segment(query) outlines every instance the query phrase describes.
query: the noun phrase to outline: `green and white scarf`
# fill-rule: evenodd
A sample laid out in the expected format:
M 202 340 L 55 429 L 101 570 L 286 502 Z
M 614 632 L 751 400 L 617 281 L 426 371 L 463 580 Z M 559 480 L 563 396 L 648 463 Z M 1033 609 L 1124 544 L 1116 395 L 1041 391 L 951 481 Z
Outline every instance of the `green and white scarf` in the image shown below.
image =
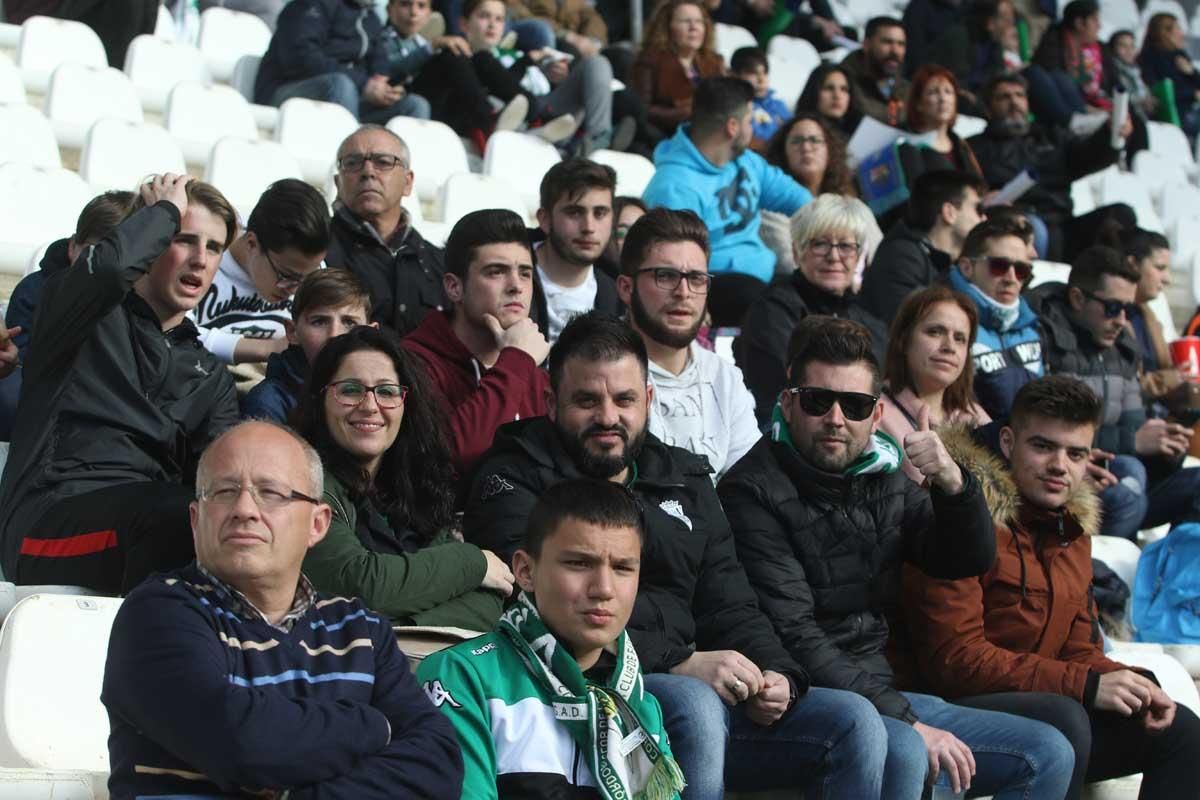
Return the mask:
M 863 451 L 843 472 L 843 476 L 877 473 L 887 474 L 899 470 L 903 457 L 903 450 L 895 439 L 882 430 L 877 430 L 871 437 Z M 771 427 L 772 441 L 784 443 L 794 451 L 796 449 L 786 420 L 783 415 L 781 405 L 777 402 L 772 410 Z
M 508 637 L 537 682 L 558 699 L 553 704 L 556 720 L 565 727 L 586 757 L 602 796 L 608 800 L 671 800 L 685 787 L 683 775 L 674 759 L 663 751 L 641 724 L 638 711 L 645 705 L 646 698 L 637 655 L 624 630 L 616 643 L 617 667 L 605 686 L 587 681 L 575 659 L 545 626 L 530 596 L 522 591 L 515 604 L 499 619 L 498 629 Z

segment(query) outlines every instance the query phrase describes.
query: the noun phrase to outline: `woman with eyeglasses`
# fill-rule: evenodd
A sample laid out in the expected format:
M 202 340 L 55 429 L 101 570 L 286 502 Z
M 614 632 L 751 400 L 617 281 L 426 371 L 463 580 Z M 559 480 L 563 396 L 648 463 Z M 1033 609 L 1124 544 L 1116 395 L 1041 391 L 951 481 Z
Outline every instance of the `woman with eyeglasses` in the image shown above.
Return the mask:
M 307 554 L 302 568 L 318 590 L 361 597 L 369 607 L 391 617 L 394 623 L 451 626 L 488 631 L 500 614 L 503 599 L 512 591 L 513 575 L 496 555 L 454 537 L 454 475 L 440 411 L 423 368 L 401 349 L 393 333 L 362 326 L 329 341 L 317 357 L 293 421 L 298 431 L 316 448 L 324 463 L 325 483 L 324 501 L 332 507 L 333 517 L 327 536 Z
M 906 436 L 918 429 L 922 413 L 927 413 L 932 426 L 963 425 L 973 429 L 992 420 L 974 398 L 971 350 L 975 342 L 978 318 L 975 306 L 969 298 L 945 286 L 933 286 L 910 294 L 898 311 L 890 329 L 888 350 L 884 365 L 883 415 L 879 426 L 898 442 L 904 442 Z M 925 478 L 910 462 L 904 461 L 901 466 L 910 479 L 921 484 Z
M 824 193 L 838 194 L 848 197 L 858 197 L 858 191 L 846 160 L 845 141 L 815 112 L 801 112 L 784 124 L 768 142 L 765 157 L 770 164 L 778 167 L 807 188 L 814 197 Z M 789 216 L 763 208 L 761 215 L 760 237 L 776 254 L 776 273 L 785 274 L 795 270 Z
M 797 323 L 810 314 L 842 317 L 864 324 L 872 334 L 877 356 L 881 361 L 886 349 L 887 327 L 858 303 L 855 288 L 860 258 L 877 226 L 868 207 L 858 199 L 825 193 L 800 209 L 791 221 L 793 253 L 798 268 L 788 278 L 774 282 L 750 308 L 744 319 L 740 335 L 735 343 L 735 354 L 748 386 L 755 398 L 756 414 L 761 425 L 766 425 L 779 394 L 785 385 L 788 343 Z

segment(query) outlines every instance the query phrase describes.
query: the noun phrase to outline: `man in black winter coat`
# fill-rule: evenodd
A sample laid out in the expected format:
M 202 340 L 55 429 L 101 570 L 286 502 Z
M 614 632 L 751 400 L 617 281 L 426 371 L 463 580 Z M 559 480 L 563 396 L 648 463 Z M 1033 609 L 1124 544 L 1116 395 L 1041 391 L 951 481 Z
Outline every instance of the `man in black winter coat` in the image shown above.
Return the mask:
M 879 725 L 869 704 L 849 692 L 809 690 L 807 675 L 786 652 L 760 610 L 734 553 L 732 534 L 712 485 L 707 459 L 664 444 L 646 430 L 653 390 L 648 384 L 647 354 L 640 336 L 619 319 L 592 311 L 567 323 L 548 358 L 553 392 L 550 417 L 517 421 L 500 428 L 491 451 L 481 461 L 468 497 L 464 528 L 467 540 L 509 556 L 519 545 L 529 515 L 541 492 L 563 480 L 585 476 L 626 485 L 643 510 L 645 535 L 638 595 L 627 628 L 646 674 L 646 687 L 661 701 L 673 751 L 688 781 L 687 798 L 720 798 L 724 790 L 815 789 L 828 782 L 850 797 L 879 796 L 883 767 Z
M 350 269 L 368 288 L 373 299 L 372 320 L 390 327 L 402 336 L 412 331 L 429 310 L 441 310 L 448 305 L 443 286 L 445 268 L 443 251 L 423 239 L 400 202 L 412 194 L 414 175 L 409 148 L 399 136 L 381 125 L 364 125 L 342 142 L 338 150 L 336 181 L 338 195 L 331 227 L 332 240 L 326 258 L 327 266 Z
M 887 657 L 889 622 L 897 619 L 902 563 L 913 563 L 932 576 L 949 579 L 977 575 L 990 568 L 996 555 L 993 525 L 978 479 L 954 461 L 923 410 L 918 428 L 900 444 L 881 432 L 880 373 L 868 331 L 853 321 L 812 316 L 798 325 L 789 384 L 775 409 L 773 429 L 721 480 L 718 491 L 735 533 L 736 550 L 762 607 L 790 654 L 808 670 L 814 684 L 855 692 L 872 702 L 885 727 L 888 754 L 883 796 L 919 797 L 926 783 L 945 768 L 955 793 L 969 788 L 985 794 L 1021 789 L 1025 796 L 1061 797 L 1071 773 L 1074 757 L 1066 740 L 1048 726 L 1007 715 L 956 707 L 935 697 L 897 691 Z M 928 490 L 912 482 L 899 467 L 906 458 L 923 474 Z

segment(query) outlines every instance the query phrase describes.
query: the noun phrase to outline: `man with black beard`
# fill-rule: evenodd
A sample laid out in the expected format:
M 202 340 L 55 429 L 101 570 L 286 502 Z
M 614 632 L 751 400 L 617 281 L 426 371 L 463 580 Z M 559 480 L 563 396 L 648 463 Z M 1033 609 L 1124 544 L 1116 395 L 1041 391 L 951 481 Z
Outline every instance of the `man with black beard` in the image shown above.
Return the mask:
M 613 202 L 617 176 L 611 167 L 577 157 L 556 164 L 547 171 L 540 184 L 540 207 L 537 213 L 538 224 L 546 240 L 535 245 L 535 253 L 539 291 L 535 292 L 535 317 L 549 342 L 554 342 L 567 322 L 576 315 L 595 309 L 619 316 L 623 310 L 613 279 L 593 266 L 603 253 L 611 237 L 613 224 Z
M 706 309 L 711 280 L 708 270 L 709 243 L 706 226 L 694 212 L 655 208 L 637 220 L 628 232 L 622 253 L 617 289 L 621 301 L 631 308 L 631 326 L 643 339 L 649 358 L 649 375 L 653 390 L 649 430 L 664 442 L 708 458 L 716 480 L 757 442 L 761 435 L 754 418 L 754 398 L 746 387 L 740 369 L 694 342 Z
M 870 19 L 865 27 L 863 46 L 848 55 L 842 62 L 842 67 L 849 73 L 853 88 L 851 92 L 852 101 L 859 112 L 888 125 L 901 126 L 904 122 L 904 111 L 909 85 L 902 72 L 907 50 L 907 35 L 903 22 L 892 17 L 881 16 Z
M 712 484 L 707 459 L 664 443 L 646 429 L 655 390 L 649 381 L 646 347 L 637 332 L 615 317 L 593 310 L 568 322 L 549 354 L 549 415 L 502 425 L 477 471 L 467 498 L 464 531 L 466 539 L 508 557 L 520 547 L 530 513 L 543 491 L 565 480 L 584 476 L 623 484 L 638 502 L 646 533 L 637 598 L 627 629 L 646 674 L 645 685 L 661 702 L 674 754 L 688 781 L 687 800 L 722 798 L 724 790 L 814 789 L 827 784 L 852 797 L 878 796 L 883 767 L 882 730 L 871 704 L 849 691 L 808 688 L 808 676 L 784 650 L 775 631 L 760 610 L 734 551 L 733 536 Z M 586 565 L 593 556 L 579 551 L 565 564 Z M 703 270 L 703 260 L 683 271 Z
M 1003 74 L 994 78 L 984 87 L 981 98 L 988 116 L 988 125 L 985 131 L 967 140 L 982 170 L 988 190 L 997 190 L 1025 170 L 1036 176 L 1036 184 L 1021 197 L 1017 205 L 1034 226 L 1036 246 L 1040 257 L 1056 261 L 1069 261 L 1084 247 L 1093 243 L 1102 224 L 1110 218 L 1127 228 L 1136 226 L 1136 215 L 1126 204 L 1107 205 L 1075 218 L 1070 189 L 1073 181 L 1116 163 L 1121 150 L 1112 148 L 1109 125 L 1103 125 L 1088 137 L 1074 137 L 1064 129 L 1031 121 L 1026 79 L 1016 74 Z M 1122 131 L 1125 141 L 1124 149 L 1131 155 L 1145 141 L 1144 125 L 1135 125 L 1131 114 Z

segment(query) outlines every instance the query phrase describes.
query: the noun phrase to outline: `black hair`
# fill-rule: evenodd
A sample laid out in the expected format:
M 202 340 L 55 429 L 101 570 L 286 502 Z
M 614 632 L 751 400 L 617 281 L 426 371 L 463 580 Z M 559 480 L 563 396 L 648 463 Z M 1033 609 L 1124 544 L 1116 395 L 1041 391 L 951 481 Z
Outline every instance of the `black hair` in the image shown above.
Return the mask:
M 1063 9 L 1060 24 L 1064 30 L 1071 30 L 1076 22 L 1101 13 L 1097 0 L 1072 0 Z
M 760 47 L 754 46 L 748 46 L 737 49 L 730 58 L 730 71 L 735 75 L 751 71 L 760 66 L 769 73 L 769 65 L 766 55 Z
M 420 361 L 401 348 L 398 337 L 390 331 L 361 325 L 325 343 L 311 368 L 310 375 L 291 420 L 296 430 L 316 448 L 327 471 L 346 487 L 352 499 L 370 498 L 395 531 L 410 527 L 427 542 L 453 522 L 455 505 L 455 478 L 441 402 Z M 359 460 L 334 441 L 325 414 L 325 389 L 346 357 L 361 350 L 382 353 L 392 361 L 400 384 L 409 388 L 403 404 L 404 416 L 396 440 L 383 456 L 378 471 L 373 480 Z
M 620 273 L 635 278 L 638 269 L 643 266 L 649 251 L 655 244 L 689 241 L 698 245 L 704 253 L 706 262 L 710 254 L 708 230 L 701 219 L 692 210 L 675 210 L 659 207 L 650 210 L 636 221 L 628 230 L 620 257 Z
M 897 27 L 904 28 L 902 21 L 894 17 L 886 16 L 877 16 L 868 20 L 864 30 L 864 40 L 872 37 L 881 29 Z
M 1139 262 L 1152 255 L 1154 251 L 1162 249 L 1171 250 L 1170 241 L 1163 234 L 1140 228 L 1134 228 L 1120 232 L 1120 244 L 1123 255 L 1134 258 L 1135 262 Z
M 926 232 L 932 230 L 939 218 L 944 204 L 949 202 L 959 207 L 964 200 L 967 190 L 972 189 L 982 196 L 985 190 L 982 180 L 974 174 L 959 170 L 933 170 L 921 174 L 914 183 L 914 188 L 908 205 L 907 222 L 910 227 Z
M 640 506 L 631 492 L 619 484 L 610 481 L 587 478 L 577 478 L 563 481 L 552 486 L 540 495 L 527 520 L 522 549 L 535 558 L 540 556 L 544 541 L 556 532 L 566 520 L 575 520 L 606 528 L 633 528 L 637 533 L 640 542 L 644 540 L 644 526 Z
M 1020 239 L 1028 244 L 1027 236 L 1031 233 L 1031 227 L 1028 222 L 1023 216 L 1018 218 L 1012 215 L 1000 215 L 995 217 L 990 217 L 977 224 L 968 234 L 961 249 L 960 257 L 966 259 L 976 258 L 984 255 L 989 241 L 1008 236 L 1012 236 Z
M 835 128 L 845 137 L 849 137 L 861 121 L 862 115 L 856 106 L 854 99 L 857 90 L 851 75 L 845 67 L 840 64 L 822 61 L 810 74 L 795 106 L 794 113 L 810 112 L 818 115 L 819 97 L 828 76 L 835 72 L 841 73 L 846 79 L 850 102 L 845 113 L 841 119 L 826 118 L 827 123 Z
M 847 319 L 818 315 L 811 315 L 802 319 L 797 325 L 790 338 L 787 351 L 789 387 L 801 387 L 807 366 L 813 362 L 842 366 L 861 364 L 867 367 L 872 377 L 872 392 L 878 394 L 881 383 L 880 365 L 874 352 L 871 333 L 865 326 Z
M 1022 75 L 1012 72 L 1002 72 L 991 77 L 985 82 L 980 95 L 984 110 L 989 113 L 992 99 L 995 92 L 999 86 L 1011 84 L 1020 86 L 1028 92 L 1028 82 Z
M 94 244 L 105 238 L 127 216 L 134 197 L 133 191 L 113 190 L 104 192 L 91 199 L 80 212 L 72 239 L 77 248 Z
M 1111 276 L 1137 284 L 1141 277 L 1139 268 L 1125 261 L 1117 250 L 1103 245 L 1092 245 L 1080 252 L 1072 262 L 1072 267 L 1066 284 L 1070 287 L 1075 287 L 1087 292 L 1095 292 L 1102 288 L 1105 276 Z
M 648 375 L 648 356 L 642 337 L 626 322 L 608 313 L 594 310 L 575 317 L 565 326 L 550 351 L 548 359 L 549 374 L 553 389 L 557 392 L 561 382 L 564 366 L 569 359 L 577 357 L 589 362 L 614 361 L 631 354 L 638 361 L 643 376 Z
M 483 209 L 468 214 L 459 219 L 452 229 L 446 241 L 444 255 L 446 270 L 465 281 L 471 261 L 480 247 L 497 243 L 519 243 L 529 249 L 529 235 L 524 220 L 513 211 L 506 209 Z
M 722 76 L 707 78 L 701 81 L 694 92 L 691 119 L 694 133 L 707 134 L 722 128 L 730 118 L 740 119 L 746 112 L 748 105 L 754 100 L 754 90 L 748 82 L 736 77 Z
M 540 186 L 540 207 L 549 214 L 557 202 L 565 198 L 569 200 L 590 189 L 604 189 L 614 196 L 617 182 L 616 173 L 612 167 L 583 158 L 571 158 L 555 164 L 544 174 Z
M 289 178 L 274 182 L 263 192 L 246 222 L 246 230 L 255 234 L 264 249 L 275 252 L 293 248 L 306 255 L 316 255 L 326 251 L 330 243 L 330 217 L 326 201 L 321 193 L 302 180 Z
M 1016 394 L 1010 416 L 1010 427 L 1018 428 L 1028 419 L 1035 416 L 1077 425 L 1089 424 L 1098 425 L 1101 419 L 1102 405 L 1095 392 L 1080 380 L 1063 375 L 1055 375 L 1035 379 L 1025 384 Z

